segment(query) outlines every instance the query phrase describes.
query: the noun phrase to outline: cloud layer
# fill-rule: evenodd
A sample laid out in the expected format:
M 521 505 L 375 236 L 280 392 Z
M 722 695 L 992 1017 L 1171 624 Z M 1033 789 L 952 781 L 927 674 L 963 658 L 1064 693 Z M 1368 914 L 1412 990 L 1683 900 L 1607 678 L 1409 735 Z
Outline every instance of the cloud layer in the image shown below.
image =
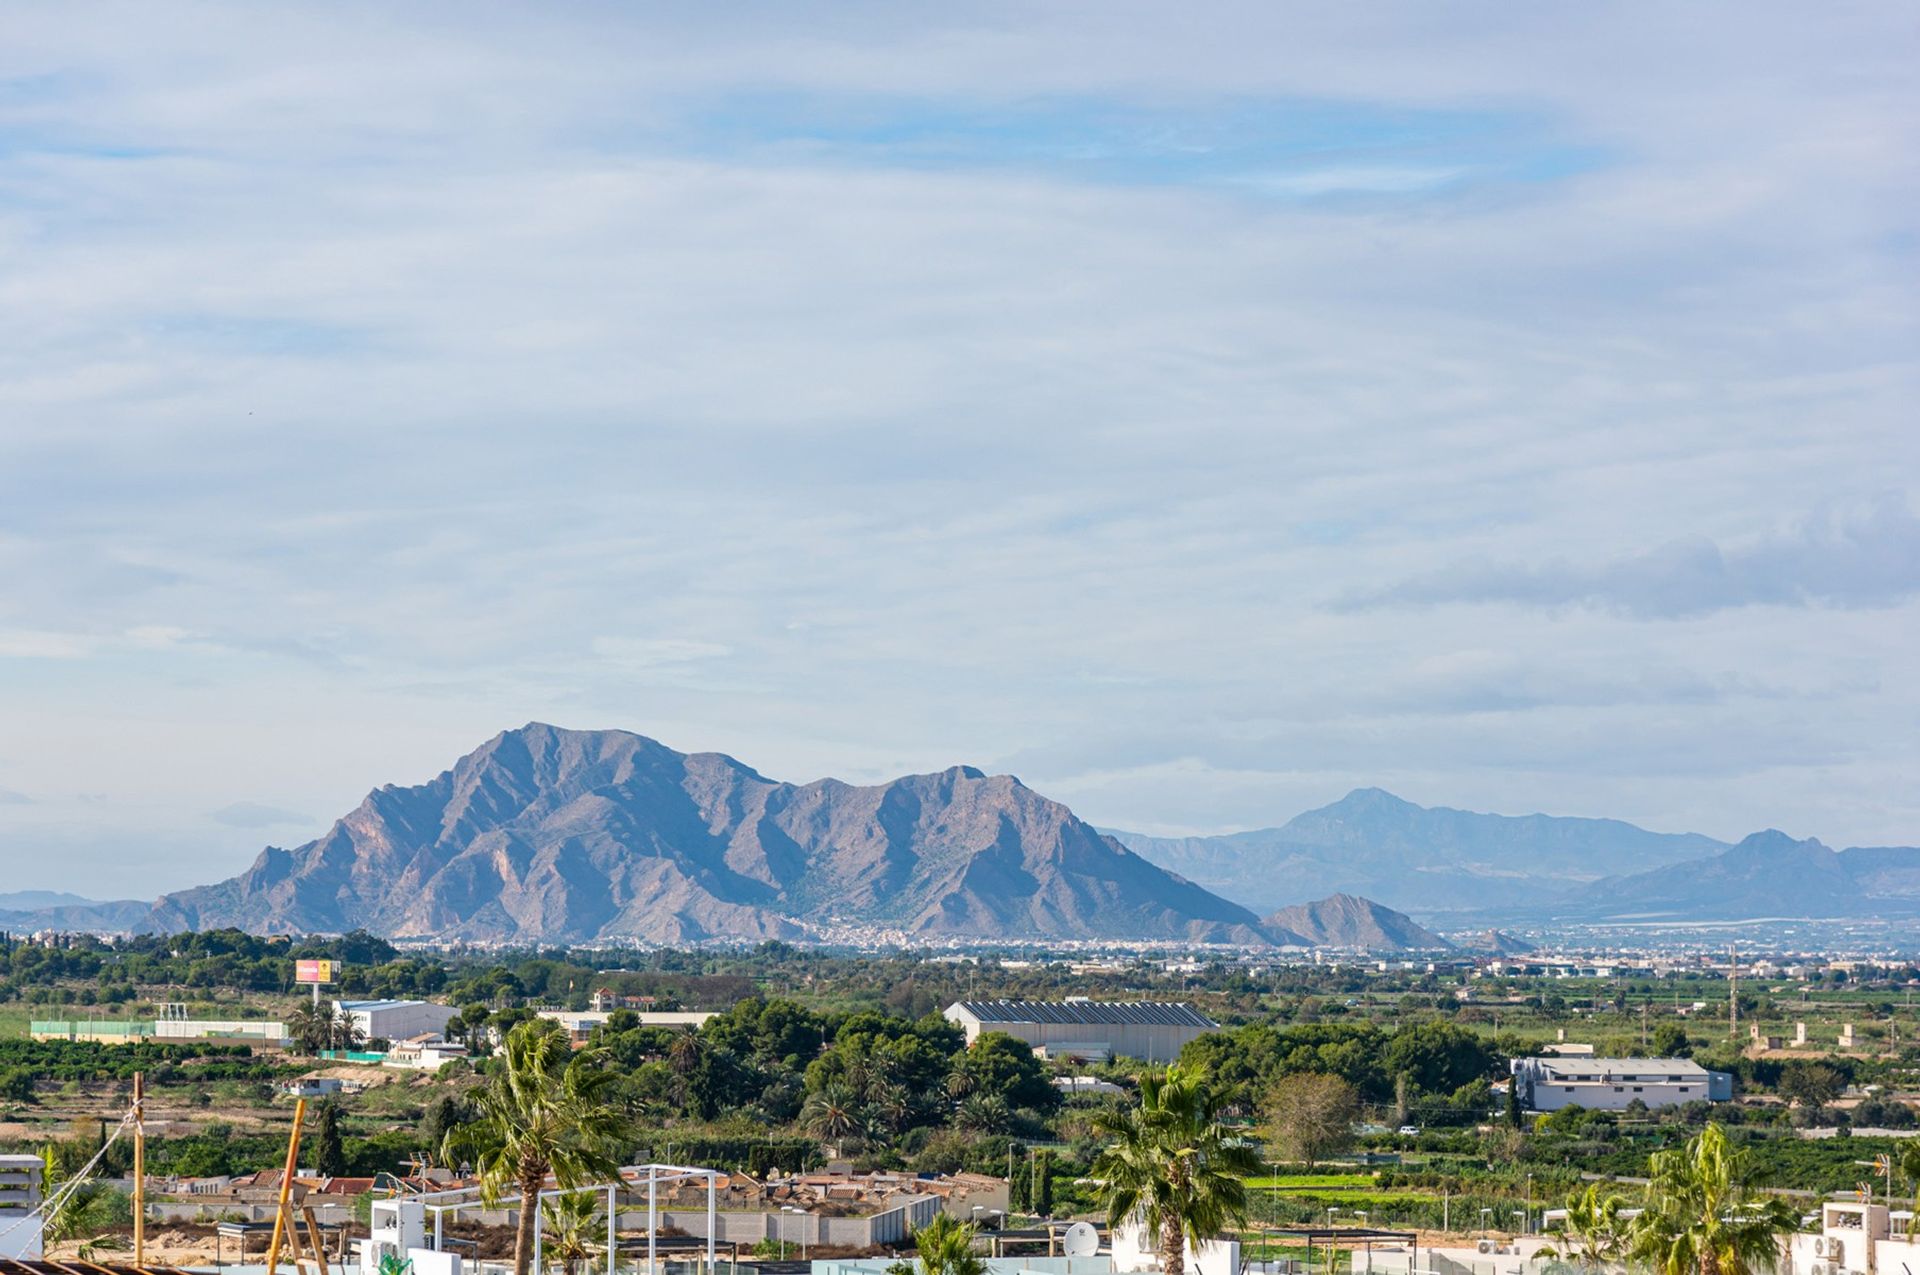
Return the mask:
M 1645 619 L 1676 619 L 1747 606 L 1890 608 L 1920 595 L 1920 522 L 1897 496 L 1862 511 L 1830 511 L 1778 533 L 1765 534 L 1725 547 L 1705 537 L 1674 541 L 1613 562 L 1583 565 L 1562 561 L 1540 566 L 1513 564 L 1462 564 L 1370 594 L 1360 594 L 1348 604 L 1360 608 L 1399 604 L 1504 603 L 1550 607 L 1590 605 Z
M 233 809 L 341 815 L 377 783 L 420 781 L 499 728 L 532 719 L 640 729 L 681 747 L 727 749 L 777 778 L 874 777 L 961 762 L 1010 767 L 1105 824 L 1173 832 L 1270 824 L 1368 782 L 1429 803 L 1610 815 L 1730 836 L 1773 824 L 1837 844 L 1919 838 L 1916 524 L 1915 29 L 1892 9 L 1552 10 L 1221 6 L 1203 23 L 1155 6 L 641 12 L 487 5 L 20 12 L 0 46 L 0 779 L 0 843 L 67 886 L 100 869 L 143 893 L 233 870 L 280 828 Z

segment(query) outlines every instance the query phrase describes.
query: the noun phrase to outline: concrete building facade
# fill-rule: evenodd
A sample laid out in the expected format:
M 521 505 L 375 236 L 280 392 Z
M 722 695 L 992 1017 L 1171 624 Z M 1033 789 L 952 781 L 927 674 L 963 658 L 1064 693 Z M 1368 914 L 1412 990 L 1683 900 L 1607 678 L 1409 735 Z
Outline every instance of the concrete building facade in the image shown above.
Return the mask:
M 1512 1059 L 1513 1083 L 1519 1085 L 1521 1101 L 1529 1110 L 1549 1112 L 1576 1105 L 1589 1110 L 1622 1110 L 1637 1100 L 1649 1108 L 1679 1105 L 1693 1101 L 1726 1101 L 1732 1099 L 1732 1075 L 1708 1070 L 1689 1058 L 1612 1058 L 1578 1054 L 1565 1054 Z
M 344 1001 L 338 1003 L 339 1009 L 351 1019 L 367 1039 L 403 1040 L 424 1035 L 439 1036 L 458 1011 L 450 1006 L 419 1000 L 390 1000 Z

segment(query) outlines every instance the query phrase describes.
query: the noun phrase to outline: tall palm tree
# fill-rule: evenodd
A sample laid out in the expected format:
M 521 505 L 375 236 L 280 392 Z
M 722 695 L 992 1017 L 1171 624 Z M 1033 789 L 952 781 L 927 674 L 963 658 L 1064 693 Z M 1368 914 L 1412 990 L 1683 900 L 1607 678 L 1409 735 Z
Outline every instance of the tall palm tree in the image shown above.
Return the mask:
M 895 1262 L 888 1269 L 888 1275 L 986 1275 L 986 1262 L 972 1250 L 976 1232 L 974 1227 L 942 1212 L 926 1226 L 913 1233 L 917 1258 L 915 1262 Z
M 564 1190 L 611 1178 L 618 1172 L 619 1156 L 630 1138 L 629 1119 L 611 1098 L 616 1075 L 604 1067 L 599 1049 L 573 1051 L 567 1038 L 551 1020 L 535 1019 L 517 1025 L 506 1035 L 500 1067 L 471 1098 L 475 1117 L 447 1133 L 442 1156 L 452 1165 L 469 1158 L 479 1171 L 482 1199 L 491 1206 L 512 1191 L 522 1199 L 515 1239 L 514 1275 L 528 1275 L 535 1235 L 538 1194 L 550 1173 Z
M 1682 1148 L 1656 1153 L 1649 1160 L 1651 1178 L 1645 1211 L 1635 1220 L 1629 1256 L 1659 1275 L 1763 1275 L 1778 1267 L 1785 1238 L 1798 1229 L 1798 1213 L 1784 1200 L 1750 1191 L 1742 1181 L 1747 1156 L 1732 1147 L 1722 1126 L 1712 1122 Z
M 1246 1178 L 1260 1171 L 1259 1158 L 1249 1146 L 1229 1133 L 1219 1122 L 1220 1102 L 1198 1071 L 1175 1066 L 1141 1080 L 1139 1106 L 1100 1114 L 1095 1127 L 1112 1140 L 1092 1167 L 1092 1176 L 1102 1181 L 1109 1228 L 1136 1220 L 1156 1239 L 1163 1275 L 1184 1275 L 1187 1242 L 1198 1246 L 1229 1226 L 1244 1223 L 1247 1213 Z

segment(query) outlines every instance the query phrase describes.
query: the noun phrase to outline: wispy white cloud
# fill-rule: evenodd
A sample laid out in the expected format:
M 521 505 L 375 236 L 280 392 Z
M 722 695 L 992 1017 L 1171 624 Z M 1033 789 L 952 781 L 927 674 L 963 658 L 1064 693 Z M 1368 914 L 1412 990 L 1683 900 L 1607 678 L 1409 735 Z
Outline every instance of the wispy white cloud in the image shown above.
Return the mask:
M 291 826 L 308 826 L 313 822 L 309 816 L 268 804 L 243 801 L 229 804 L 210 813 L 208 817 L 215 822 L 229 827 L 249 830 Z
M 1920 522 L 1896 495 L 1863 510 L 1829 510 L 1783 531 L 1766 533 L 1725 546 L 1703 537 L 1673 542 L 1614 562 L 1588 565 L 1560 562 L 1538 566 L 1490 563 L 1462 565 L 1351 598 L 1350 607 L 1497 602 L 1554 607 L 1592 604 L 1642 618 L 1684 618 L 1725 609 L 1759 606 L 1885 608 L 1920 594 Z

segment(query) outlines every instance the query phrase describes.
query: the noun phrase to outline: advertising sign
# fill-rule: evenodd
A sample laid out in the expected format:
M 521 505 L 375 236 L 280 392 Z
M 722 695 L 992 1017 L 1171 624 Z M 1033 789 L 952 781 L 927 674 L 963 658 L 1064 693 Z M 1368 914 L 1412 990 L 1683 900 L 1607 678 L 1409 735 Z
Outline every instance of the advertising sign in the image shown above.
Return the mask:
M 295 981 L 300 984 L 329 984 L 337 981 L 340 963 L 332 960 L 318 959 L 303 959 L 297 961 Z

